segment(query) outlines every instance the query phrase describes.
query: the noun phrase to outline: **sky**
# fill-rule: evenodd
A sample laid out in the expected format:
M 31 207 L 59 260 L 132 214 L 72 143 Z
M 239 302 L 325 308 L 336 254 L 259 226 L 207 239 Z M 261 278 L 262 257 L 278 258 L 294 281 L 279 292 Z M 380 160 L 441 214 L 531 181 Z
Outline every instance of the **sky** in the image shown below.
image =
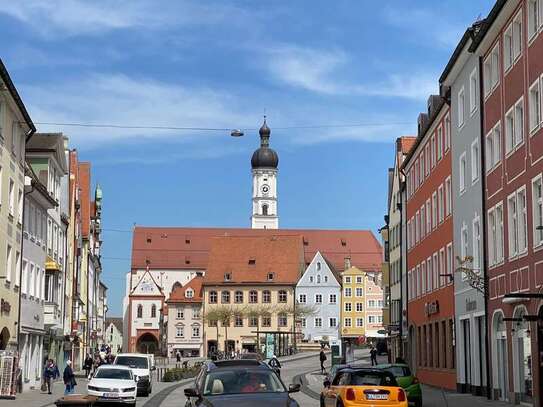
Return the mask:
M 490 0 L 406 1 L 318 0 L 220 1 L 182 0 L 172 1 L 150 0 L 0 0 L 0 54 L 39 131 L 60 131 L 70 137 L 70 146 L 78 150 L 80 160 L 92 162 L 92 181 L 103 188 L 103 277 L 108 289 L 109 316 L 121 315 L 125 273 L 130 270 L 132 226 L 250 226 L 251 204 L 250 157 L 259 144 L 258 131 L 265 113 L 271 132 L 270 144 L 279 154 L 278 196 L 280 228 L 309 228 L 370 229 L 377 235 L 387 204 L 387 168 L 393 165 L 395 138 L 415 134 L 417 115 L 426 108 L 427 96 L 438 91 L 438 79 L 466 27 L 487 14 L 494 3 Z M 149 127 L 155 126 L 216 129 L 222 130 L 174 130 L 68 126 L 72 123 Z M 243 129 L 245 137 L 232 138 L 228 129 Z

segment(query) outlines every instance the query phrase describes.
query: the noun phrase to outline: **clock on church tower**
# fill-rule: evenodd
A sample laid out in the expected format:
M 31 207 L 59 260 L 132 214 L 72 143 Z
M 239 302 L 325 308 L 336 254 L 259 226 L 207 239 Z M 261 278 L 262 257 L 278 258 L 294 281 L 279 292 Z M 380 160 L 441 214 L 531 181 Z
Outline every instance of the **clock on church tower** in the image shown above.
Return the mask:
M 277 199 L 277 188 L 278 156 L 276 152 L 269 147 L 270 130 L 264 118 L 264 122 L 259 132 L 261 142 L 260 147 L 253 154 L 251 160 L 253 184 L 252 193 L 252 213 L 251 220 L 252 228 L 257 229 L 277 229 L 279 226 L 278 222 Z

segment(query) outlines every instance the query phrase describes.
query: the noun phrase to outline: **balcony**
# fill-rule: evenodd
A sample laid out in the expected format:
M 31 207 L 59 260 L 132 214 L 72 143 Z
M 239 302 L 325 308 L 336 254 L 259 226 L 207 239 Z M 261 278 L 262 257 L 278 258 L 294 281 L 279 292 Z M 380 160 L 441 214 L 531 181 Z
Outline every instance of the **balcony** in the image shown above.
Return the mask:
M 60 330 L 62 327 L 62 315 L 60 305 L 55 302 L 45 302 L 44 307 L 44 324 L 45 328 L 51 330 L 55 329 Z

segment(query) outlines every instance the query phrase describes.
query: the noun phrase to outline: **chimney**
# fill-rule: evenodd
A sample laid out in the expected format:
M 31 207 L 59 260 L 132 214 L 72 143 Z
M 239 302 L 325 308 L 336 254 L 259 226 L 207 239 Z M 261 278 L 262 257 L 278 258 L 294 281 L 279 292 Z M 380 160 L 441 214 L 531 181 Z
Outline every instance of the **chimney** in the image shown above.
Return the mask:
M 350 268 L 351 268 L 351 258 L 349 257 L 345 257 L 344 260 L 344 269 L 347 270 Z

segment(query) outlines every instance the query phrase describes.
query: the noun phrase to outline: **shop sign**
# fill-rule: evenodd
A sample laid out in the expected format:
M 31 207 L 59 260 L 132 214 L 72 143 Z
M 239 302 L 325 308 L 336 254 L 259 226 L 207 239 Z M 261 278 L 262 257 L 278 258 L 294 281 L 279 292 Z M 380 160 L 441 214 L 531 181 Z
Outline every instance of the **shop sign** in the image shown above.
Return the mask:
M 428 303 L 425 303 L 425 315 L 428 317 L 432 315 L 440 313 L 439 312 L 439 302 L 436 300 Z
M 9 314 L 11 310 L 11 306 L 9 302 L 3 299 L 1 299 L 0 302 L 0 309 L 1 313 Z

